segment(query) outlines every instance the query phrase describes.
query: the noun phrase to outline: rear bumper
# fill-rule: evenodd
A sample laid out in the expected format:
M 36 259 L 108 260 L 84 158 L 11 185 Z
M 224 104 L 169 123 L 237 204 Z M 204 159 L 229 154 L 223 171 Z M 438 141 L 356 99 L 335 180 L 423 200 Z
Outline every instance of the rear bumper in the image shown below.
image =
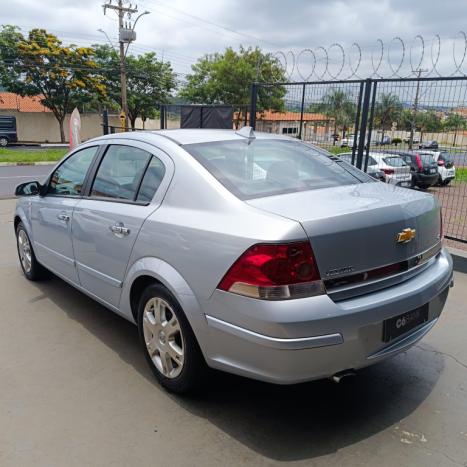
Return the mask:
M 416 185 L 423 186 L 427 187 L 435 185 L 438 181 L 439 179 L 439 175 L 440 174 L 437 173 L 428 175 L 424 174 L 418 174 L 414 175 L 414 182 Z
M 253 378 L 280 384 L 290 384 L 327 377 L 344 370 L 362 368 L 409 348 L 424 336 L 435 324 L 443 309 L 452 279 L 452 259 L 444 249 L 433 261 L 429 268 L 403 283 L 380 291 L 340 302 L 333 302 L 327 295 L 305 299 L 276 302 L 266 302 L 217 291 L 205 306 L 207 330 L 201 344 L 209 366 Z M 383 321 L 428 303 L 429 321 L 389 343 L 383 343 Z

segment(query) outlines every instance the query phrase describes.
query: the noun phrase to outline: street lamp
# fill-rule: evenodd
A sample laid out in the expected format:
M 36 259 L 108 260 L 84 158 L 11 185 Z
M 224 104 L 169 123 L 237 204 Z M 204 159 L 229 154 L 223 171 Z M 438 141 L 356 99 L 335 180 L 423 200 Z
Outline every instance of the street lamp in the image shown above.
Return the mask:
M 137 17 L 132 26 L 131 31 L 134 32 L 136 25 L 138 21 L 141 17 L 145 15 L 150 14 L 150 12 L 146 10 Z M 125 52 L 124 57 L 126 57 L 130 44 L 135 40 L 136 36 L 136 34 L 134 34 L 133 39 L 129 41 L 128 42 Z
M 102 29 L 100 28 L 101 29 L 97 29 L 97 31 L 103 34 L 104 34 L 112 48 L 115 49 L 115 47 L 107 33 Z

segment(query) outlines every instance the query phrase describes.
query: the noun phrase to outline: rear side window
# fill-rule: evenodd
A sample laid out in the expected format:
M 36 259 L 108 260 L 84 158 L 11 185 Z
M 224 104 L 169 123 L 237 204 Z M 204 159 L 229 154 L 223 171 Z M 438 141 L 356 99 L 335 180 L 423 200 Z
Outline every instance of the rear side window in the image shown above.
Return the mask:
M 101 197 L 125 200 L 135 200 L 140 183 L 148 163 L 152 154 L 138 148 L 122 145 L 111 145 L 107 150 L 100 164 L 95 177 L 91 192 L 91 197 Z
M 387 157 L 383 158 L 384 162 L 388 165 L 394 167 L 402 167 L 407 165 L 406 163 L 401 157 L 397 156 L 392 156 L 394 157 Z
M 443 160 L 446 163 L 453 163 L 454 161 L 452 155 L 447 152 L 441 152 L 439 156 L 439 160 Z
M 157 157 L 153 156 L 145 173 L 137 196 L 137 201 L 144 202 L 150 202 L 154 196 L 162 181 L 165 174 L 165 166 Z
M 331 156 L 327 153 L 312 146 L 301 142 L 278 140 L 256 139 L 252 141 L 246 140 L 224 141 L 184 145 L 184 148 L 198 160 L 210 173 L 235 195 L 241 199 L 249 199 L 286 193 L 360 183 L 366 181 L 371 181 L 370 177 L 341 163 L 339 158 Z
M 72 155 L 61 164 L 53 173 L 50 180 L 48 190 L 48 194 L 67 196 L 76 196 L 81 194 L 82 186 L 89 168 L 98 149 L 97 146 L 80 150 Z
M 0 130 L 13 130 L 13 132 L 16 128 L 16 121 L 14 118 L 8 117 L 0 117 Z

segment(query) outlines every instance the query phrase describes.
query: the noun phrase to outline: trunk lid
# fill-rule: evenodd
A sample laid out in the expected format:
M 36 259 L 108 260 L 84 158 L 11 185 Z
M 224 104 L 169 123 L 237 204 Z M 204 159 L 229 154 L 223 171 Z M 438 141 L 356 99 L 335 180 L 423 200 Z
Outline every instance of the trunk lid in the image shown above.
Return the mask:
M 383 161 L 386 165 L 392 169 L 394 173 L 393 177 L 396 183 L 405 182 L 411 180 L 411 173 L 410 166 L 405 163 L 399 156 L 395 155 L 389 155 L 385 157 L 384 156 Z
M 437 200 L 431 195 L 382 183 L 376 182 L 354 185 L 300 192 L 249 200 L 248 204 L 269 212 L 289 218 L 300 222 L 310 240 L 321 276 L 324 279 L 365 271 L 400 262 L 426 251 L 438 243 L 440 239 L 440 216 Z M 415 238 L 405 244 L 397 241 L 398 234 L 408 228 L 416 230 Z

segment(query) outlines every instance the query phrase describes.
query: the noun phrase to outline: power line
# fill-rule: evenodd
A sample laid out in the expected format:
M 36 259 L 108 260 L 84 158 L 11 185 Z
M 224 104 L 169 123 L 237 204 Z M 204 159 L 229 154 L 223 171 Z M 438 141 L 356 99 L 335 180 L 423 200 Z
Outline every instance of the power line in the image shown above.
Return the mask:
M 238 30 L 229 27 L 201 17 L 185 12 L 165 3 L 158 0 L 157 3 L 153 0 L 146 0 L 153 7 L 157 8 L 161 6 L 171 9 L 177 13 L 193 19 L 200 22 L 214 26 L 218 28 L 240 36 L 246 37 L 250 39 L 264 43 L 274 47 L 281 47 L 280 45 L 267 41 L 261 38 L 248 33 L 238 31 Z M 182 20 L 179 18 L 175 18 L 173 19 Z M 167 13 L 166 15 L 170 17 Z

